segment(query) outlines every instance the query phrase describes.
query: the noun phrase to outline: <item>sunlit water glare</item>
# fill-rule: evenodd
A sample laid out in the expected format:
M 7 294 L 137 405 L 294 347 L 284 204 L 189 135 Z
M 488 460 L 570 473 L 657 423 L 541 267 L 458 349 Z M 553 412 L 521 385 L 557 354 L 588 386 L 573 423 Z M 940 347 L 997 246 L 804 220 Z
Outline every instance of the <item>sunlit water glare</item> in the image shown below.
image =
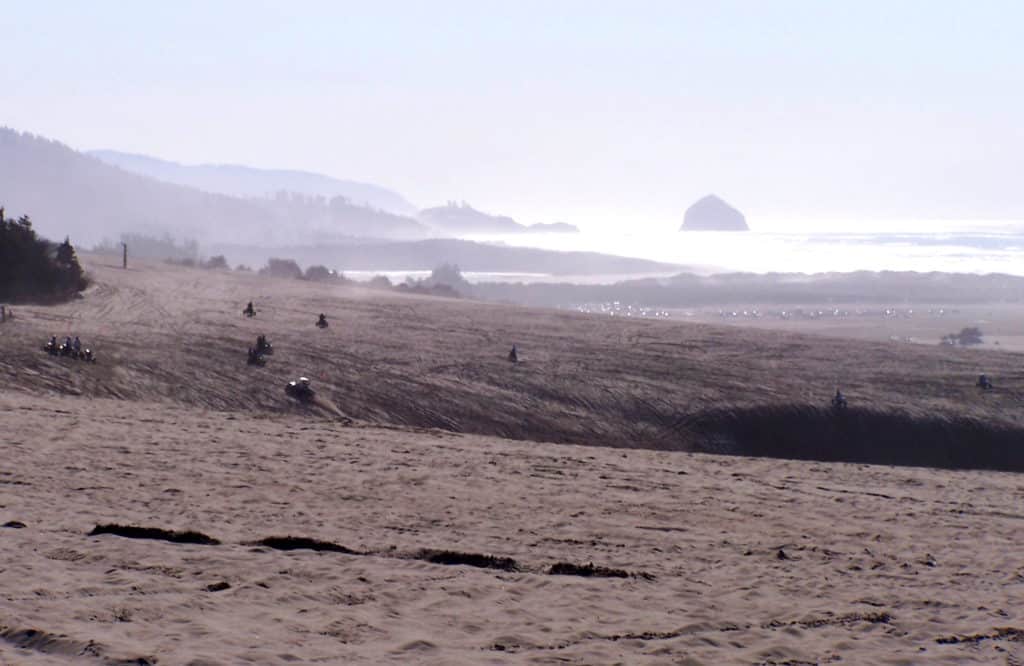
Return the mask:
M 945 233 L 845 234 L 751 232 L 678 232 L 670 234 L 532 234 L 478 237 L 473 240 L 564 251 L 587 251 L 642 258 L 680 265 L 700 274 L 737 271 L 759 273 L 784 272 L 815 273 L 821 272 L 890 271 L 997 273 L 1024 275 L 1024 233 Z

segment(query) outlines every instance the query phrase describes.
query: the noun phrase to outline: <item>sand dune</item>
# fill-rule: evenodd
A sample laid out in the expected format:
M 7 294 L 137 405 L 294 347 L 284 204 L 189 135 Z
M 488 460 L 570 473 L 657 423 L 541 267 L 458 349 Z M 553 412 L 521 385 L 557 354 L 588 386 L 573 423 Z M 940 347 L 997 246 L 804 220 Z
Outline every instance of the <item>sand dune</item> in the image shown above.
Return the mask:
M 0 662 L 54 664 L 65 658 L 102 663 L 141 658 L 158 663 L 759 663 L 1017 663 L 1024 656 L 1019 635 L 1004 630 L 1024 626 L 1018 602 L 1024 592 L 1024 562 L 1017 547 L 1024 487 L 1018 475 L 786 461 L 514 442 L 477 436 L 338 425 L 334 421 L 296 417 L 265 419 L 172 406 L 60 397 L 42 406 L 29 395 L 0 395 L 0 417 L 5 425 L 5 464 L 0 476 L 0 520 L 23 522 L 26 527 L 1 529 Z M 183 544 L 88 533 L 106 522 L 197 531 L 219 539 L 220 545 Z M 515 559 L 513 571 L 428 563 L 419 557 L 424 548 Z M 342 544 L 356 555 L 253 546 L 260 538 L 291 535 Z M 549 575 L 557 562 L 621 569 L 638 575 L 616 578 Z M 23 637 L 29 628 L 54 637 L 37 645 Z
M 0 325 L 0 451 L 0 599 L 0 664 L 97 663 L 224 664 L 246 663 L 611 664 L 1024 663 L 1024 558 L 1019 551 L 1024 485 L 1019 474 L 705 455 L 680 451 L 697 443 L 676 417 L 761 405 L 817 405 L 830 394 L 838 374 L 854 402 L 914 414 L 964 414 L 1013 427 L 1021 419 L 1019 355 L 856 344 L 852 354 L 836 354 L 836 340 L 653 322 L 615 322 L 553 312 L 374 293 L 150 265 L 126 272 L 91 264 L 98 283 L 83 299 L 61 307 L 19 307 L 15 323 Z M 101 355 L 96 365 L 51 358 L 37 349 L 46 334 L 81 334 Z M 298 372 L 311 375 L 329 407 L 306 408 L 285 398 L 280 385 Z M 277 351 L 265 368 L 247 368 L 243 349 L 260 332 L 268 334 Z M 970 384 L 979 367 L 998 378 L 998 391 L 979 394 Z M 510 367 L 503 355 L 514 340 L 525 351 L 526 363 Z M 218 543 L 176 538 L 159 531 L 196 531 Z M 239 316 L 250 297 L 261 310 L 255 321 Z M 312 327 L 320 310 L 333 320 L 328 332 Z
M 0 327 L 0 375 L 7 374 L 14 390 L 111 397 L 274 414 L 305 411 L 281 398 L 282 384 L 300 374 L 311 376 L 323 400 L 319 411 L 372 423 L 426 427 L 520 439 L 679 450 L 700 448 L 699 438 L 679 424 L 709 410 L 787 405 L 826 406 L 835 387 L 841 384 L 853 407 L 928 416 L 971 417 L 987 423 L 1024 427 L 1024 356 L 1006 353 L 886 344 L 720 327 L 626 320 L 398 294 L 147 264 L 125 272 L 96 260 L 87 263 L 97 282 L 84 299 L 61 307 L 24 308 L 16 325 Z M 38 353 L 39 344 L 50 334 L 81 334 L 104 361 L 91 368 L 71 367 Z M 245 366 L 245 351 L 259 333 L 267 334 L 278 351 L 264 369 Z M 981 371 L 995 378 L 996 391 L 981 393 L 973 384 Z M 513 343 L 518 344 L 526 362 L 511 367 L 505 355 Z M 317 313 L 326 312 L 334 325 L 324 332 L 312 327 Z M 252 321 L 239 315 L 247 300 L 254 300 L 260 312 Z

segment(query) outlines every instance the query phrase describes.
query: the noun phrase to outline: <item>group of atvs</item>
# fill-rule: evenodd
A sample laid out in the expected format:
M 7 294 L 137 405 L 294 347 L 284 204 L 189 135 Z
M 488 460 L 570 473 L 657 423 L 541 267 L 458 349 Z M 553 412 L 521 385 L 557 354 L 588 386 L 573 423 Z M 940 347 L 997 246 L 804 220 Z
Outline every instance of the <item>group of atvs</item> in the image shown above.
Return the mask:
M 82 343 L 77 335 L 72 341 L 70 336 L 66 337 L 63 343 L 58 343 L 57 336 L 52 336 L 49 340 L 43 347 L 43 351 L 55 356 L 67 357 L 92 363 L 96 363 L 96 357 L 90 348 L 83 348 Z
M 248 348 L 247 361 L 249 365 L 263 366 L 268 361 L 266 357 L 274 354 L 274 348 L 265 335 L 257 335 L 256 346 Z M 312 400 L 316 393 L 311 387 L 309 377 L 300 377 L 296 380 L 290 381 L 285 387 L 285 392 L 288 396 L 305 401 Z M 326 329 L 329 325 L 325 314 L 320 313 L 315 324 L 319 329 Z M 251 301 L 243 311 L 243 315 L 250 318 L 255 317 L 256 311 Z
M 242 311 L 242 314 L 248 318 L 255 318 L 257 311 L 252 301 L 249 301 L 246 306 Z M 324 329 L 329 327 L 329 324 L 324 313 L 320 313 L 315 325 L 319 328 Z
M 248 348 L 248 364 L 253 365 L 262 366 L 266 364 L 266 357 L 274 353 L 273 345 L 268 341 L 266 336 L 261 334 L 257 337 L 256 346 Z M 301 376 L 298 380 L 290 381 L 285 387 L 286 394 L 300 400 L 310 400 L 314 397 L 315 393 L 310 385 L 310 379 Z

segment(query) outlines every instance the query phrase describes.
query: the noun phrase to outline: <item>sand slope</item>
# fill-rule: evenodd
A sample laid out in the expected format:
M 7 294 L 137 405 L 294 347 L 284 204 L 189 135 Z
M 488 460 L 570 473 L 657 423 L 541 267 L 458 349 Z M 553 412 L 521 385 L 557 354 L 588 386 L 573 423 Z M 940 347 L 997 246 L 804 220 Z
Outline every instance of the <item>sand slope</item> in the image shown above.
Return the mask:
M 1018 475 L 809 463 L 512 442 L 474 436 L 343 426 L 332 421 L 295 418 L 249 419 L 234 414 L 141 404 L 128 411 L 119 401 L 60 398 L 41 406 L 27 396 L 0 394 L 6 464 L 0 474 L 0 520 L 25 522 L 26 528 L 0 530 L 0 662 L 57 663 L 73 654 L 84 664 L 143 658 L 161 663 L 651 663 L 1022 663 L 1024 642 L 1000 628 L 1023 628 L 1024 561 L 1019 548 L 1024 483 Z M 96 524 L 109 522 L 201 531 L 224 542 L 216 547 L 87 535 Z M 424 547 L 515 558 L 519 572 L 433 564 L 413 558 Z M 362 555 L 273 550 L 245 544 L 270 535 L 301 535 L 342 544 Z M 654 576 L 619 579 L 547 575 L 546 569 L 558 561 L 618 568 Z M 22 649 L 26 629 L 60 638 Z
M 0 326 L 0 375 L 13 390 L 109 397 L 271 413 L 300 411 L 282 396 L 282 384 L 300 374 L 310 376 L 333 412 L 363 421 L 430 427 L 520 439 L 684 450 L 691 445 L 678 423 L 707 409 L 778 404 L 825 405 L 840 384 L 854 407 L 906 410 L 913 414 L 954 414 L 1024 426 L 1024 355 L 842 340 L 786 333 L 652 321 L 631 321 L 544 310 L 422 297 L 142 263 L 126 272 L 91 259 L 87 264 L 97 283 L 81 300 L 59 307 L 24 307 L 13 325 Z M 52 335 L 79 334 L 100 353 L 101 363 L 89 368 L 52 359 L 37 350 Z M 264 369 L 245 366 L 245 351 L 260 333 L 268 335 L 278 351 Z M 973 385 L 980 371 L 993 376 L 997 390 L 982 394 Z M 517 342 L 526 362 L 512 367 L 505 354 Z M 322 332 L 312 326 L 318 312 L 326 312 L 334 325 Z M 254 299 L 260 315 L 250 321 L 240 315 L 246 301 Z

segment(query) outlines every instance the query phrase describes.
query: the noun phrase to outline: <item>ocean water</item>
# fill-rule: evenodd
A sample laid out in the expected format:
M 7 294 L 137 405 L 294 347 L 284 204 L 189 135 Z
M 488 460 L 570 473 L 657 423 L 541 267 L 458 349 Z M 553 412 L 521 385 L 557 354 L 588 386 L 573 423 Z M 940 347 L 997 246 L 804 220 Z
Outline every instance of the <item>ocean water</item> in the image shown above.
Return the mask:
M 987 273 L 1002 273 L 1024 276 L 1024 230 L 1006 231 L 946 231 L 935 233 L 896 232 L 890 233 L 694 232 L 616 234 L 582 232 L 578 234 L 532 234 L 473 237 L 478 241 L 565 251 L 588 251 L 642 258 L 681 265 L 693 272 L 704 274 L 739 271 L 756 273 L 789 272 L 801 273 L 866 271 L 895 271 Z M 626 279 L 620 276 L 589 276 L 586 282 L 604 282 Z M 575 276 L 564 276 L 558 281 L 584 281 Z M 535 281 L 543 276 L 525 275 L 521 281 Z M 515 276 L 491 276 L 501 280 L 518 281 Z
M 946 230 L 930 233 L 908 231 L 859 233 L 847 232 L 823 233 L 750 231 L 742 232 L 600 233 L 586 231 L 576 234 L 527 234 L 468 237 L 479 242 L 562 251 L 584 251 L 647 259 L 678 265 L 680 269 L 631 274 L 552 275 L 543 273 L 462 272 L 470 282 L 570 282 L 582 284 L 599 284 L 639 278 L 668 276 L 683 271 L 707 275 L 721 272 L 784 273 L 806 273 L 868 271 L 891 271 L 997 273 L 1024 276 L 1024 226 L 1013 230 Z M 428 276 L 430 271 L 393 270 L 389 271 L 346 271 L 347 277 L 363 281 L 381 273 L 397 284 L 408 278 L 419 279 Z
M 665 277 L 678 274 L 679 270 L 638 273 L 591 274 L 559 274 L 537 273 L 461 271 L 462 276 L 470 283 L 504 282 L 513 283 L 559 283 L 586 284 L 609 284 L 622 281 L 655 277 Z M 382 270 L 378 271 L 342 271 L 345 277 L 352 280 L 366 282 L 377 276 L 385 276 L 394 284 L 404 283 L 407 279 L 418 280 L 429 277 L 432 271 L 422 270 Z

